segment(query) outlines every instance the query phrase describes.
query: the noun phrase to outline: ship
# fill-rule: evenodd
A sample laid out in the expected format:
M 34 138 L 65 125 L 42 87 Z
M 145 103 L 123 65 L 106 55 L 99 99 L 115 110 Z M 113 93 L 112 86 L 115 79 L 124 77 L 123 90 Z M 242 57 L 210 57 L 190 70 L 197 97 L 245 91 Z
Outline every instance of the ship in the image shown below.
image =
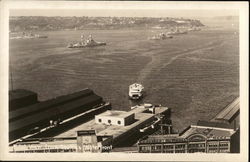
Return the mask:
M 68 46 L 66 47 L 71 48 L 81 48 L 90 47 L 103 46 L 107 44 L 104 42 L 99 42 L 95 41 L 92 37 L 92 35 L 90 35 L 88 39 L 84 40 L 84 36 L 82 34 L 81 39 L 81 41 L 76 43 L 72 43 L 68 44 Z
M 10 39 L 27 39 L 42 38 L 48 38 L 48 36 L 44 35 L 30 33 L 22 32 L 22 34 L 18 36 L 10 36 Z
M 129 95 L 130 99 L 134 99 L 135 100 L 139 99 L 143 96 L 143 92 L 144 88 L 141 84 L 135 83 L 129 86 Z
M 171 35 L 175 35 L 186 34 L 189 32 L 185 31 L 181 31 L 178 29 L 177 29 L 174 31 L 166 33 L 171 36 Z
M 173 36 L 171 35 L 166 34 L 162 33 L 159 34 L 149 38 L 149 40 L 163 40 L 173 38 Z

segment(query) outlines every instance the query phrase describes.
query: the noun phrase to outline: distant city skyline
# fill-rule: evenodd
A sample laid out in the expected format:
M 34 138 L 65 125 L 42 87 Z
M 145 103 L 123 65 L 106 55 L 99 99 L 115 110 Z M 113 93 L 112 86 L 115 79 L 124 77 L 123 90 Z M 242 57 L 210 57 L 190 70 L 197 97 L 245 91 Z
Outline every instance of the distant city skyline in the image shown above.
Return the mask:
M 171 9 L 160 9 L 156 10 L 152 9 L 11 9 L 10 12 L 10 16 L 63 16 L 61 17 L 71 16 L 82 17 L 80 16 L 99 17 L 174 17 L 193 18 L 206 17 L 229 16 L 238 16 L 238 10 L 216 10 L 218 9 L 212 10 L 197 10 L 185 9 L 181 10 Z

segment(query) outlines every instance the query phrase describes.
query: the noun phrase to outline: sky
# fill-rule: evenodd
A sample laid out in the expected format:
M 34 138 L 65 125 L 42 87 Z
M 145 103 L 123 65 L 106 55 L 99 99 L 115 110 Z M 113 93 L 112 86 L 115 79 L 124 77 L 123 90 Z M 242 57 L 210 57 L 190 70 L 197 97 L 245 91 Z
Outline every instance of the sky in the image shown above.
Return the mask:
M 9 2 L 10 16 L 78 16 L 88 16 L 97 17 L 98 16 L 111 17 L 173 17 L 193 18 L 200 17 L 205 17 L 228 16 L 238 16 L 239 9 L 242 4 L 239 2 L 210 2 L 181 1 L 177 2 L 169 1 L 45 1 L 47 2 L 39 1 L 24 1 L 20 2 Z
M 111 17 L 115 16 L 120 17 L 178 17 L 189 18 L 206 17 L 227 16 L 237 16 L 239 11 L 235 10 L 200 10 L 194 9 L 196 10 L 184 9 L 180 10 L 172 9 L 11 9 L 10 12 L 10 16 L 63 16 L 86 16 L 97 17 L 101 16 L 106 17 Z

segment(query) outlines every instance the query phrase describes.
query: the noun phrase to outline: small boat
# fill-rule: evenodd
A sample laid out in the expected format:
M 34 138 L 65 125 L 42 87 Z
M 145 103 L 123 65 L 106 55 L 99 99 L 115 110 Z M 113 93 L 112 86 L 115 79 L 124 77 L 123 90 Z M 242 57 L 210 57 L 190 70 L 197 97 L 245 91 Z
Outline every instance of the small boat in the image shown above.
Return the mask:
M 135 83 L 129 86 L 129 96 L 130 98 L 135 100 L 139 99 L 143 96 L 143 92 L 144 88 L 141 84 Z

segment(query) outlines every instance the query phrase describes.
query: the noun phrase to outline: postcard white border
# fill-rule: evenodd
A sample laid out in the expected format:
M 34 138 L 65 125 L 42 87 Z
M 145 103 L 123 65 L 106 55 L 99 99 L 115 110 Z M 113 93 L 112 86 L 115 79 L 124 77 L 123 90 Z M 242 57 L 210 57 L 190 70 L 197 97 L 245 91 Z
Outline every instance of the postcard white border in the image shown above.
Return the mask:
M 50 160 L 79 161 L 77 160 L 86 161 L 121 161 L 191 161 L 248 161 L 248 94 L 248 79 L 249 73 L 248 69 L 249 65 L 248 47 L 249 39 L 249 23 L 248 2 L 217 2 L 207 1 L 198 2 L 186 1 L 172 2 L 158 1 L 154 2 L 150 1 L 90 1 L 16 1 L 6 1 L 4 0 L 0 2 L 1 11 L 0 9 L 1 18 L 0 16 L 1 23 L 0 30 L 1 34 L 0 43 L 1 47 L 0 60 L 0 102 L 0 116 L 0 129 L 2 133 L 0 135 L 0 160 Z M 8 51 L 9 47 L 8 30 L 9 9 L 150 9 L 211 9 L 215 9 L 219 10 L 230 9 L 238 9 L 240 18 L 240 107 L 241 105 L 240 114 L 241 132 L 240 136 L 241 140 L 240 150 L 240 154 L 203 154 L 199 153 L 189 154 L 153 154 L 105 153 L 98 154 L 94 153 L 53 153 L 39 154 L 41 153 L 23 154 L 8 153 L 8 74 Z

